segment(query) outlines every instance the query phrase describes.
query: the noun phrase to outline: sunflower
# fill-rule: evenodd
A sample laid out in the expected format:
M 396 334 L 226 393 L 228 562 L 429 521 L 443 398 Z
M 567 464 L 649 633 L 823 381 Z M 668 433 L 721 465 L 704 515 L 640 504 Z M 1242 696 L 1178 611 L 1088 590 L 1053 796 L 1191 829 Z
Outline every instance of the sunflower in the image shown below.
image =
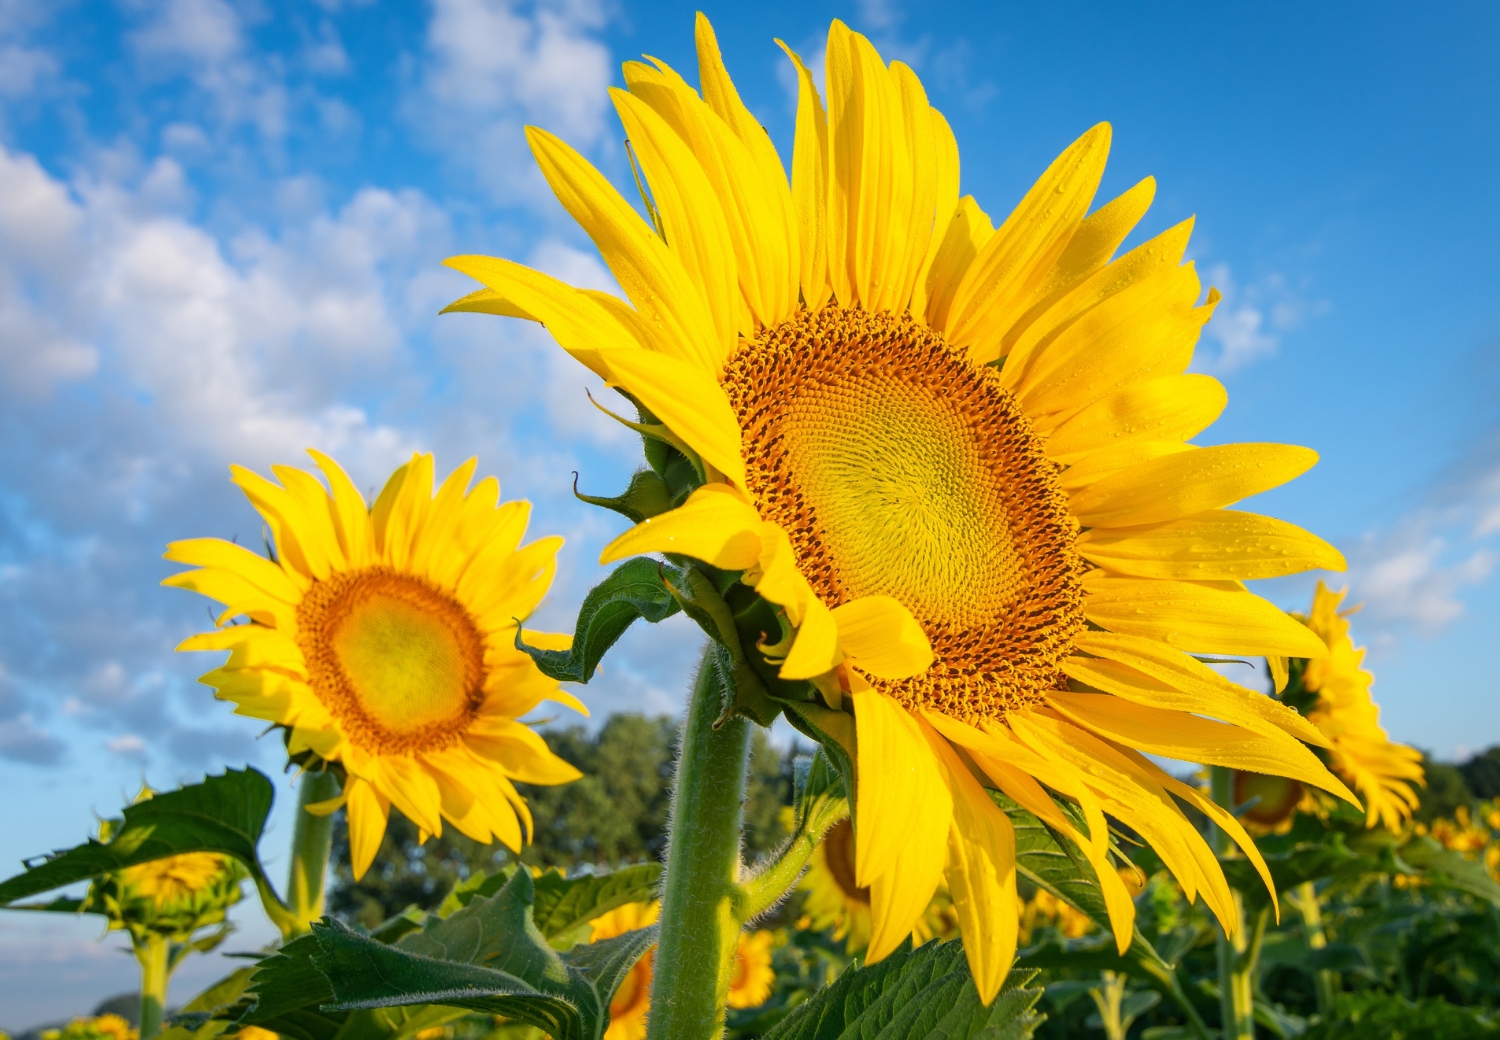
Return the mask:
M 531 827 L 530 811 L 512 783 L 559 784 L 580 776 L 519 719 L 547 698 L 587 712 L 513 645 L 517 623 L 536 607 L 549 587 L 561 538 L 547 537 L 518 548 L 529 517 L 528 502 L 499 503 L 499 484 L 489 477 L 467 490 L 477 462 L 471 459 L 453 472 L 433 495 L 433 456 L 417 455 L 394 472 L 371 507 L 335 461 L 311 451 L 329 487 L 308 470 L 273 466 L 279 485 L 237 466 L 233 477 L 269 526 L 276 555 L 270 560 L 220 538 L 172 542 L 165 558 L 198 568 L 167 578 L 164 584 L 196 591 L 226 605 L 217 630 L 190 637 L 179 650 L 230 650 L 228 663 L 201 678 L 241 714 L 286 727 L 288 752 L 340 765 L 346 778 L 339 798 L 310 808 L 323 813 L 346 806 L 355 878 L 363 876 L 380 845 L 393 804 L 420 828 L 422 840 L 441 833 L 444 819 L 475 841 L 498 839 L 517 852 Z M 563 649 L 569 638 L 527 632 L 534 645 Z
M 1100 123 L 1066 149 L 997 229 L 972 196 L 960 197 L 958 145 L 915 74 L 836 21 L 827 36 L 827 107 L 808 68 L 784 44 L 801 84 L 790 179 L 768 135 L 738 97 L 706 18 L 697 23 L 700 93 L 664 63 L 628 63 L 613 99 L 650 191 L 649 224 L 578 152 L 541 128 L 526 131 L 535 157 L 559 200 L 591 237 L 629 300 L 576 288 L 507 260 L 466 255 L 447 262 L 484 285 L 449 308 L 541 321 L 562 347 L 641 406 L 645 428 L 681 447 L 704 481 L 680 506 L 644 521 L 605 548 L 605 562 L 652 551 L 681 554 L 733 573 L 779 610 L 789 635 L 771 642 L 783 680 L 809 680 L 853 730 L 855 883 L 871 890 L 870 963 L 898 947 L 946 877 L 981 997 L 992 999 L 1012 963 L 1018 927 L 1014 831 L 986 789 L 998 789 L 1078 842 L 1099 875 L 1120 950 L 1129 944 L 1135 907 L 1109 859 L 1106 812 L 1152 844 L 1192 897 L 1200 892 L 1226 927 L 1234 927 L 1230 886 L 1179 802 L 1198 807 L 1233 835 L 1270 883 L 1254 845 L 1233 817 L 1144 757 L 1149 754 L 1291 776 L 1353 798 L 1303 743 L 1328 744 L 1321 731 L 1281 703 L 1232 683 L 1190 654 L 1325 656 L 1323 641 L 1240 582 L 1344 564 L 1335 548 L 1289 523 L 1224 507 L 1297 477 L 1317 460 L 1311 449 L 1272 444 L 1189 445 L 1221 413 L 1227 394 L 1213 377 L 1185 372 L 1218 293 L 1199 305 L 1200 283 L 1185 255 L 1190 220 L 1112 260 L 1154 196 L 1150 178 L 1090 213 L 1112 133 Z M 1076 828 L 1047 790 L 1082 811 Z
M 610 1005 L 610 1024 L 605 1034 L 605 1040 L 645 1040 L 654 965 L 654 946 L 635 963 L 615 992 Z M 595 919 L 591 925 L 590 942 L 596 942 L 649 926 L 655 922 L 659 913 L 659 903 L 631 903 L 617 908 Z
M 868 947 L 871 933 L 871 890 L 855 883 L 855 847 L 852 827 L 846 818 L 831 827 L 810 857 L 808 868 L 798 884 L 805 894 L 802 910 L 807 918 L 807 927 L 816 930 L 832 929 L 834 939 L 845 941 L 847 951 L 852 954 L 862 952 Z M 928 908 L 916 921 L 912 930 L 913 943 L 919 945 L 933 938 L 950 938 L 956 931 L 952 901 L 941 885 Z
M 1410 821 L 1420 802 L 1412 784 L 1426 786 L 1421 753 L 1411 747 L 1390 741 L 1379 721 L 1379 709 L 1371 697 L 1372 674 L 1361 667 L 1366 650 L 1354 646 L 1349 634 L 1348 611 L 1341 614 L 1338 609 L 1348 590 L 1333 592 L 1320 580 L 1305 624 L 1327 644 L 1328 652 L 1324 658 L 1308 661 L 1302 673 L 1302 689 L 1318 696 L 1307 717 L 1328 739 L 1332 767 L 1365 799 L 1367 828 L 1379 824 L 1394 832 Z
M 198 852 L 175 855 L 130 867 L 121 872 L 120 881 L 124 894 L 129 898 L 150 900 L 157 911 L 162 911 L 214 886 L 223 875 L 234 873 L 226 857 L 218 854 Z
M 772 961 L 773 934 L 765 929 L 752 932 L 741 932 L 738 939 L 727 999 L 728 1007 L 740 1009 L 759 1007 L 770 998 L 775 977 Z

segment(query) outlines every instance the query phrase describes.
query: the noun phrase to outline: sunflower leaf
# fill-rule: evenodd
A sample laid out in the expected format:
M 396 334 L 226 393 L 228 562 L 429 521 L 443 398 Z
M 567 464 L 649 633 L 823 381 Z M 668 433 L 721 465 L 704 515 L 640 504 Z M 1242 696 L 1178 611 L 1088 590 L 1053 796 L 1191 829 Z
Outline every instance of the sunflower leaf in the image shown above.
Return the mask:
M 663 564 L 654 559 L 640 557 L 626 561 L 588 593 L 580 609 L 570 651 L 535 649 L 523 643 L 523 630 L 518 627 L 514 645 L 529 655 L 545 675 L 557 680 L 587 683 L 593 676 L 602 657 L 632 623 L 641 618 L 655 624 L 678 612 L 679 606 L 663 579 Z
M 534 880 L 535 894 L 532 915 L 538 929 L 549 941 L 565 934 L 622 905 L 653 900 L 659 894 L 662 866 L 656 863 L 647 863 L 624 868 L 607 874 L 567 878 L 557 871 L 546 872 Z
M 831 1040 L 842 1037 L 858 1037 L 862 1040 L 978 1040 L 1028 1040 L 1044 1017 L 1033 1009 L 1043 990 L 1027 987 L 1037 973 L 1027 970 L 1015 970 L 989 1007 L 982 1005 L 967 966 L 961 941 L 932 942 L 912 951 L 908 944 L 876 965 L 846 971 L 764 1034 L 764 1040 Z
M 387 945 L 328 918 L 314 927 L 312 936 L 292 942 L 277 955 L 289 963 L 273 967 L 282 976 L 265 987 L 272 994 L 275 1028 L 309 1040 L 324 1040 L 304 1026 L 301 1034 L 282 1026 L 314 1011 L 329 1019 L 338 1014 L 399 1013 L 408 1016 L 408 1027 L 430 1012 L 480 1011 L 534 1026 L 559 1040 L 599 1040 L 608 1024 L 608 1006 L 614 990 L 655 938 L 652 930 L 640 930 L 603 943 L 581 946 L 563 956 L 551 948 L 533 918 L 536 890 L 530 872 L 517 869 L 501 889 L 489 895 L 477 895 L 446 917 L 430 917 L 423 928 Z M 568 889 L 551 882 L 544 919 L 567 922 Z M 614 897 L 596 893 L 598 902 L 635 893 L 646 872 L 640 871 L 614 886 Z M 313 966 L 321 980 L 321 993 L 302 974 L 302 963 Z M 263 1015 L 257 1008 L 241 1022 L 262 1025 Z M 283 991 L 297 989 L 297 997 L 289 1002 Z M 586 903 L 581 888 L 574 904 Z M 262 963 L 271 968 L 276 957 Z
M 136 803 L 124 809 L 123 819 L 114 826 L 108 843 L 91 839 L 83 845 L 51 854 L 24 872 L 0 883 L 0 906 L 57 888 L 151 861 L 187 852 L 209 852 L 230 855 L 244 864 L 259 884 L 266 880 L 256 849 L 275 795 L 269 778 L 253 768 L 227 769 L 225 773 Z

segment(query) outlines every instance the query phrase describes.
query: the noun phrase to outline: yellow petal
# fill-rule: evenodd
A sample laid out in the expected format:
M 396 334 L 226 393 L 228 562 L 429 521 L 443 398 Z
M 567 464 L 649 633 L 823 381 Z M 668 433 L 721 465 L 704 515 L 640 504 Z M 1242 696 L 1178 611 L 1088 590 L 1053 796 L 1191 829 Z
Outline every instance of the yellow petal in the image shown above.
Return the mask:
M 704 461 L 737 485 L 744 487 L 745 470 L 740 429 L 730 402 L 712 374 L 664 355 L 645 351 L 621 351 L 609 355 L 608 362 L 613 379 L 628 390 L 660 421 L 696 451 Z
M 1082 726 L 1119 743 L 1148 753 L 1190 762 L 1217 765 L 1271 775 L 1287 776 L 1317 786 L 1355 803 L 1354 795 L 1303 745 L 1280 730 L 1275 737 L 1257 734 L 1241 727 L 1182 712 L 1149 707 L 1107 694 L 1050 692 L 1048 701 L 1060 712 Z
M 1008 817 L 997 807 L 942 737 L 929 729 L 924 731 L 946 774 L 953 801 L 953 821 L 949 829 L 945 876 L 965 942 L 966 957 L 983 1004 L 992 1003 L 1012 965 L 1018 936 L 1018 904 L 1016 886 L 1016 854 L 1014 830 Z
M 241 466 L 231 465 L 232 481 L 239 486 L 270 528 L 277 550 L 278 559 L 290 575 L 300 574 L 304 579 L 325 579 L 330 571 L 329 561 L 318 538 L 311 538 L 305 544 L 298 534 L 304 527 L 313 527 L 314 521 L 308 517 L 300 500 L 278 485 Z
M 792 167 L 792 189 L 800 249 L 800 280 L 803 297 L 809 309 L 818 310 L 828 301 L 832 289 L 828 281 L 827 235 L 828 161 L 828 136 L 827 117 L 812 74 L 796 53 L 778 38 L 777 43 L 792 61 L 797 73 L 799 92 Z
M 1083 315 L 1117 294 L 1157 275 L 1162 269 L 1182 264 L 1194 221 L 1190 218 L 1141 245 L 1069 288 L 1042 308 L 1040 313 L 1030 312 L 1018 323 L 1016 336 L 1008 338 L 999 349 L 1008 350 L 1001 374 L 1001 382 L 1006 388 L 1015 390 L 1028 380 L 1033 363 L 1047 353 L 1058 336 Z M 1193 298 L 1182 301 L 1187 307 L 1196 301 L 1197 283 L 1195 277 L 1191 286 Z M 1093 216 L 1102 217 L 1109 207 L 1105 207 Z
M 1031 416 L 1057 415 L 1056 423 L 1129 383 L 1180 374 L 1187 368 L 1202 327 L 1212 313 L 1212 306 L 1196 307 L 1200 286 L 1193 264 L 1160 267 L 1091 307 L 1032 350 L 1029 364 L 1016 363 L 1019 379 L 1015 392 Z M 1009 370 L 1026 343 L 1022 338 L 1004 367 Z M 1098 276 L 1111 274 L 1113 265 Z
M 163 558 L 175 562 L 232 573 L 265 595 L 291 605 L 300 601 L 302 593 L 283 569 L 271 561 L 238 544 L 215 538 L 203 538 L 170 542 Z
M 945 228 L 933 237 L 941 239 L 924 279 L 926 300 L 925 317 L 929 326 L 939 329 L 945 328 L 957 290 L 970 266 L 995 231 L 990 219 L 979 207 L 971 194 L 962 198 Z
M 1302 715 L 1279 701 L 1230 681 L 1212 668 L 1179 651 L 1154 640 L 1107 632 L 1089 631 L 1077 636 L 1074 647 L 1095 657 L 1072 656 L 1060 662 L 1065 674 L 1096 688 L 1153 707 L 1189 711 L 1245 726 L 1255 732 L 1269 734 L 1271 726 L 1309 743 L 1327 747 L 1329 741 Z
M 1112 128 L 1102 122 L 1085 133 L 1051 164 L 982 250 L 959 287 L 945 330 L 954 346 L 969 347 L 976 360 L 986 361 L 999 356 L 996 352 L 1007 330 L 1021 317 L 1021 305 L 1043 281 L 1072 238 L 1093 199 L 1108 156 Z
M 368 870 L 379 850 L 388 822 L 390 801 L 371 785 L 357 777 L 351 776 L 346 780 L 347 814 L 350 837 L 352 867 L 354 879 L 358 882 Z
M 669 248 L 679 259 L 700 290 L 712 316 L 720 363 L 734 350 L 737 343 L 736 325 L 739 290 L 733 246 L 726 221 L 712 186 L 692 152 L 661 116 L 643 101 L 622 90 L 611 88 L 610 94 L 651 189 Z
M 363 497 L 341 466 L 330 457 L 310 448 L 308 452 L 328 480 L 334 503 L 334 519 L 343 552 L 351 567 L 361 567 L 374 563 L 374 541 L 369 509 Z
M 1155 459 L 1103 479 L 1070 497 L 1072 511 L 1086 527 L 1125 527 L 1159 523 L 1217 509 L 1288 482 L 1311 468 L 1319 457 L 1313 449 L 1281 444 L 1249 443 L 1216 446 Z
M 1195 580 L 1247 580 L 1279 577 L 1312 569 L 1344 570 L 1346 565 L 1342 554 L 1324 540 L 1288 522 L 1247 512 L 1216 510 L 1157 525 L 1120 528 L 1098 528 L 1083 532 L 1076 545 L 1085 558 L 1116 573 L 1143 577 Z
M 902 849 L 930 836 L 939 849 L 945 841 L 952 811 L 951 798 L 931 751 L 915 720 L 892 698 L 870 689 L 851 693 L 857 732 L 856 862 L 856 883 L 866 886 L 895 868 Z M 902 928 L 898 927 L 892 949 L 911 928 L 911 923 L 926 904 L 927 898 Z
M 1059 486 L 1071 496 L 1108 477 L 1134 468 L 1146 462 L 1167 456 L 1202 450 L 1196 446 L 1176 440 L 1132 440 L 1121 444 L 1097 450 L 1085 456 L 1078 462 L 1069 466 L 1059 476 Z
M 809 679 L 826 674 L 838 666 L 845 658 L 840 646 L 838 627 L 829 609 L 814 596 L 805 603 L 792 647 L 777 674 L 787 680 Z
M 532 321 L 540 321 L 534 315 L 503 294 L 493 289 L 484 288 L 475 291 L 445 306 L 439 313 L 481 313 Z
M 573 766 L 553 753 L 542 737 L 528 726 L 507 718 L 492 716 L 478 720 L 464 734 L 464 742 L 478 753 L 500 764 L 512 778 L 528 784 L 555 785 L 579 779 L 582 774 Z
M 930 300 L 930 292 L 933 280 L 932 272 L 939 252 L 946 242 L 947 232 L 959 207 L 960 157 L 955 137 L 946 119 L 935 109 L 929 108 L 929 116 L 933 141 L 933 154 L 935 161 L 936 210 L 928 242 L 927 254 L 919 268 L 911 294 L 910 312 L 919 319 L 926 314 Z M 952 290 L 957 288 L 957 279 L 953 280 Z
M 529 126 L 525 132 L 539 166 L 562 204 L 596 244 L 614 276 L 637 310 L 664 333 L 679 359 L 697 363 L 707 372 L 717 371 L 722 349 L 715 341 L 713 317 L 704 298 L 676 256 L 593 166 L 562 140 L 538 128 Z
M 685 555 L 726 570 L 742 570 L 755 563 L 760 553 L 760 539 L 757 532 L 761 520 L 751 505 L 722 485 L 706 485 L 693 493 L 685 503 L 676 509 L 644 521 L 613 540 L 601 553 L 600 562 L 606 564 L 635 555 L 659 552 Z
M 1284 692 L 1289 680 L 1289 659 L 1285 656 L 1272 655 L 1267 657 L 1268 670 L 1272 678 L 1275 691 L 1278 696 Z
M 839 642 L 843 650 L 860 669 L 879 678 L 894 680 L 907 678 L 924 672 L 932 663 L 934 656 L 927 636 L 908 609 L 890 596 L 874 595 L 853 600 L 833 609 L 832 616 L 837 625 Z
M 759 317 L 767 324 L 777 324 L 790 317 L 797 307 L 800 255 L 796 216 L 785 170 L 768 133 L 742 102 L 724 66 L 715 35 L 705 14 L 698 12 L 695 29 L 703 101 L 730 128 L 752 158 L 761 202 L 754 215 L 760 225 L 762 298 L 766 311 Z
M 603 357 L 617 350 L 642 349 L 643 345 L 606 308 L 577 289 L 549 276 L 504 259 L 475 255 L 448 257 L 444 265 L 470 276 L 513 301 L 545 326 L 561 347 L 602 377 L 611 378 Z
M 1051 432 L 1046 445 L 1049 458 L 1064 465 L 1074 463 L 1089 452 L 1134 440 L 1187 440 L 1211 425 L 1222 412 L 1228 400 L 1227 393 L 1219 381 L 1207 375 L 1185 374 L 1129 384 L 1081 410 Z
M 1265 600 L 1230 582 L 1190 582 L 1114 577 L 1098 570 L 1085 575 L 1085 616 L 1108 631 L 1159 639 L 1178 649 L 1194 653 L 1260 656 L 1268 653 L 1319 659 L 1327 655 L 1326 644 L 1305 626 Z

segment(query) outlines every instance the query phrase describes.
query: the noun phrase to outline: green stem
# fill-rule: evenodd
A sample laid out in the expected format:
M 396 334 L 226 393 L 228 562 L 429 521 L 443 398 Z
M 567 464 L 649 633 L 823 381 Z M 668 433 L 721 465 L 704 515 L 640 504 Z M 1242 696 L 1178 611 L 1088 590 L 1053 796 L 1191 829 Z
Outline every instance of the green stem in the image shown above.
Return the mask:
M 1101 985 L 1088 991 L 1100 1015 L 1102 1027 L 1107 1040 L 1126 1040 L 1126 1028 L 1122 1018 L 1122 1007 L 1126 986 L 1126 976 L 1107 970 L 1101 973 Z
M 722 708 L 724 681 L 714 643 L 707 645 L 692 694 L 678 757 L 647 1040 L 713 1040 L 722 1034 L 729 977 L 741 925 L 736 910 L 745 900 L 739 881 L 742 810 L 750 744 L 750 723 L 736 716 L 713 728 Z
M 165 1012 L 170 975 L 169 954 L 169 940 L 165 936 L 148 931 L 143 940 L 135 944 L 135 954 L 141 969 L 140 1012 L 139 1037 L 143 1040 L 149 1040 L 161 1032 Z
M 310 932 L 312 924 L 323 916 L 325 882 L 332 841 L 333 815 L 317 816 L 305 810 L 307 805 L 331 799 L 339 794 L 338 780 L 330 771 L 304 773 L 300 778 L 285 907 L 289 917 L 281 929 L 290 937 Z
M 776 904 L 797 880 L 823 836 L 832 826 L 848 816 L 848 801 L 843 798 L 825 800 L 810 813 L 808 819 L 771 863 L 741 886 L 743 897 L 737 909 L 737 919 L 743 923 L 758 917 Z
M 1307 944 L 1311 951 L 1326 948 L 1328 939 L 1321 913 L 1321 907 L 1315 884 L 1310 880 L 1297 886 L 1289 901 L 1296 908 L 1303 918 Z M 1314 976 L 1317 1005 L 1319 1013 L 1325 1020 L 1332 1014 L 1336 995 L 1342 986 L 1338 973 L 1329 969 L 1318 969 Z
M 1256 950 L 1252 953 L 1250 938 L 1247 934 L 1243 899 L 1239 890 L 1231 888 L 1233 920 L 1232 934 L 1220 926 L 1216 947 L 1221 1003 L 1221 1034 L 1224 1040 L 1253 1040 L 1255 1034 L 1253 1014 L 1253 975 Z M 1211 766 L 1210 770 L 1212 798 L 1217 803 L 1233 814 L 1233 771 L 1227 767 Z M 1231 855 L 1234 847 L 1231 837 L 1220 828 L 1214 826 L 1212 836 L 1214 851 L 1222 858 Z M 1257 930 L 1263 933 L 1263 925 Z

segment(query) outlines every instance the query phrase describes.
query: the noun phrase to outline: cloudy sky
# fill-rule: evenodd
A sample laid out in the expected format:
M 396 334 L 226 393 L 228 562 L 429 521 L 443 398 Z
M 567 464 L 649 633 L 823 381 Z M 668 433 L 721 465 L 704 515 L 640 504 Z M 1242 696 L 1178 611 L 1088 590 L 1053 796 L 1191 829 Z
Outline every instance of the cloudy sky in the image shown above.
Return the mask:
M 622 185 L 629 172 L 606 95 L 621 62 L 646 51 L 692 74 L 692 6 L 592 0 L 437 0 L 381 5 L 329 0 L 130 0 L 44 4 L 0 0 L 0 780 L 6 791 L 0 862 L 78 842 L 144 780 L 161 788 L 246 760 L 274 771 L 277 751 L 193 682 L 206 665 L 171 649 L 207 621 L 203 602 L 159 586 L 167 540 L 208 534 L 258 541 L 260 523 L 228 482 L 228 464 L 298 463 L 309 445 L 334 454 L 369 488 L 413 450 L 433 451 L 445 471 L 473 454 L 510 496 L 535 502 L 534 532 L 568 536 L 546 620 L 561 626 L 593 578 L 598 549 L 619 524 L 571 502 L 569 485 L 610 493 L 632 469 L 637 444 L 587 403 L 585 374 L 536 331 L 484 316 L 436 316 L 468 284 L 438 264 L 453 252 L 486 252 L 525 261 L 576 283 L 610 287 L 608 275 L 537 176 L 520 133 L 530 123 L 561 133 Z M 795 85 L 774 36 L 816 62 L 829 19 L 839 16 L 918 70 L 961 142 L 964 188 L 999 218 L 1065 144 L 1099 119 L 1114 122 L 1115 144 L 1104 197 L 1154 174 L 1159 198 L 1140 236 L 1198 214 L 1192 257 L 1225 296 L 1195 363 L 1227 384 L 1232 404 L 1205 441 L 1285 440 L 1318 448 L 1322 464 L 1256 505 L 1331 538 L 1349 555 L 1358 639 L 1368 644 L 1392 735 L 1452 758 L 1500 741 L 1493 646 L 1500 610 L 1500 295 L 1492 242 L 1500 221 L 1500 73 L 1493 59 L 1500 10 L 1489 4 L 974 5 L 869 1 L 710 5 L 728 64 L 750 106 L 789 156 Z M 0 916 L 0 1026 L 17 1027 L 76 1011 L 132 984 L 133 965 L 86 922 L 24 919 Z M 633 634 L 586 694 L 595 711 L 675 711 L 692 653 L 691 632 L 672 626 Z M 1312 577 L 1271 583 L 1263 591 L 1289 608 L 1307 603 Z M 273 860 L 290 827 L 278 812 L 269 844 Z M 222 967 L 205 959 L 173 997 Z M 249 912 L 240 945 L 265 938 Z

